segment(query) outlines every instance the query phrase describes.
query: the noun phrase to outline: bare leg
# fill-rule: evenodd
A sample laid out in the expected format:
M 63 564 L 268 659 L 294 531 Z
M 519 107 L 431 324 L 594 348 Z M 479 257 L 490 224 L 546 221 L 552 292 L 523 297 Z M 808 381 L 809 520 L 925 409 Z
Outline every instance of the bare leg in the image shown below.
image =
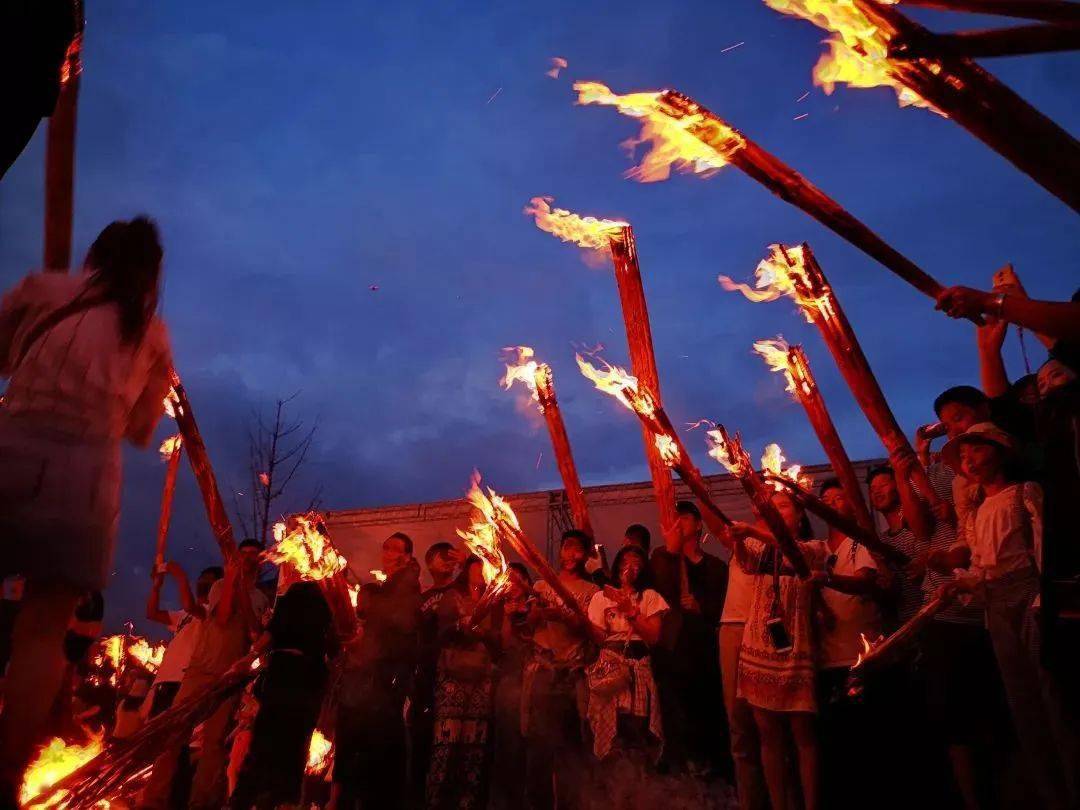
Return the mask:
M 977 767 L 973 747 L 965 745 L 951 745 L 948 750 L 955 782 L 961 795 L 965 810 L 979 810 L 980 806 L 978 791 Z
M 761 757 L 768 793 L 773 810 L 787 808 L 788 769 L 786 758 L 786 723 L 783 715 L 754 707 L 753 711 L 761 746 Z
M 806 810 L 818 810 L 820 799 L 819 749 L 815 726 L 815 716 L 809 713 L 800 712 L 790 714 L 790 722 L 794 741 L 796 746 L 800 779 Z
M 63 639 L 79 597 L 79 591 L 70 585 L 28 583 L 13 631 L 12 654 L 7 673 L 4 709 L 0 719 L 0 781 L 17 784 L 36 747 L 43 742 L 47 720 L 60 689 L 65 670 Z

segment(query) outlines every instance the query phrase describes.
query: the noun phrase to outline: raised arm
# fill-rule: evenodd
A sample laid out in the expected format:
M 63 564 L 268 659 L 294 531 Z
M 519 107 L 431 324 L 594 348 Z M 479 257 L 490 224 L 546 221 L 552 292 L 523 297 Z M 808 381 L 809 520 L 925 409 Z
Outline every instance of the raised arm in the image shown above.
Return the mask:
M 955 318 L 979 317 L 983 315 L 990 315 L 1029 329 L 1050 339 L 1080 340 L 1080 302 L 1060 302 L 1036 300 L 1006 293 L 985 292 L 962 286 L 957 286 L 945 290 L 938 296 L 936 308 Z
M 174 579 L 177 585 L 182 609 L 187 613 L 199 619 L 203 619 L 207 616 L 205 609 L 197 602 L 191 589 L 189 580 L 183 568 L 177 562 L 171 561 L 166 564 L 165 569 Z
M 156 569 L 152 572 L 151 579 L 151 587 L 147 603 L 146 612 L 146 618 L 150 621 L 168 626 L 171 625 L 171 618 L 169 612 L 161 609 L 160 604 L 160 598 L 164 580 L 164 574 Z
M 997 398 L 1007 393 L 1009 389 L 1009 382 L 1001 352 L 1009 322 L 987 316 L 985 324 L 977 327 L 977 342 L 979 358 L 981 386 L 988 398 Z

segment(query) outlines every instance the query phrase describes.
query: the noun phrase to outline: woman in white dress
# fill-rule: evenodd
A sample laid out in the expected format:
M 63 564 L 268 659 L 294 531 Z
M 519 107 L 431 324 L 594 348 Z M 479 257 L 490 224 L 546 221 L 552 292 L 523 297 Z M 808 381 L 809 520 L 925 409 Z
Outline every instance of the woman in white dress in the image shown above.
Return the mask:
M 142 448 L 149 444 L 170 386 L 171 354 L 165 327 L 156 315 L 162 254 L 156 226 L 145 217 L 111 224 L 94 240 L 80 274 L 46 273 L 28 275 L 5 295 L 0 306 L 0 375 L 9 379 L 0 410 L 0 577 L 17 574 L 26 578 L 26 591 L 14 631 L 12 658 L 8 669 L 4 712 L 0 719 L 0 802 L 6 801 L 40 738 L 48 711 L 59 687 L 63 669 L 62 639 L 76 601 L 84 590 L 104 590 L 110 569 L 120 505 L 121 445 L 125 439 Z

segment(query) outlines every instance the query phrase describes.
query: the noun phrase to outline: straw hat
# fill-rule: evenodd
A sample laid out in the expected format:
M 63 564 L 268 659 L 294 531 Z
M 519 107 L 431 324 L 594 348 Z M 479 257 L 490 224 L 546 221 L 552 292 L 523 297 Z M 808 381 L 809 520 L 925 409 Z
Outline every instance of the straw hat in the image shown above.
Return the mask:
M 988 444 L 996 446 L 1006 453 L 1010 458 L 1015 457 L 1018 453 L 1016 440 L 1008 433 L 992 422 L 982 422 L 971 426 L 967 431 L 946 443 L 941 452 L 944 462 L 956 472 L 960 472 L 960 447 L 965 444 Z

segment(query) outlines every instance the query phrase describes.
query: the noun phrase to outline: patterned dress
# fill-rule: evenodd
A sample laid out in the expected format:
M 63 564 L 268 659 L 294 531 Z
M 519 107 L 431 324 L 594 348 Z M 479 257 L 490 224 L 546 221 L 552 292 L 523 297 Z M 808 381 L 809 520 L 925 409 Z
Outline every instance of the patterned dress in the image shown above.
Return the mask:
M 434 733 L 426 790 L 426 807 L 435 810 L 472 810 L 486 807 L 492 746 L 492 727 L 494 672 L 487 637 L 492 621 L 490 616 L 482 623 L 480 632 L 464 632 L 457 628 L 458 620 L 471 614 L 476 600 L 457 591 L 448 591 L 439 604 L 439 630 L 443 645 L 437 668 L 434 703 Z
M 764 545 L 755 540 L 747 540 L 747 564 L 756 565 L 755 590 L 739 656 L 738 697 L 746 700 L 751 706 L 775 712 L 816 712 L 815 677 L 815 652 L 812 622 L 812 602 L 814 587 L 810 582 L 787 574 L 779 575 L 777 592 L 770 562 L 772 555 L 765 553 Z M 766 624 L 774 612 L 782 619 L 792 644 L 791 649 L 783 652 L 776 651 Z M 821 540 L 799 543 L 811 569 L 821 568 L 827 553 Z

